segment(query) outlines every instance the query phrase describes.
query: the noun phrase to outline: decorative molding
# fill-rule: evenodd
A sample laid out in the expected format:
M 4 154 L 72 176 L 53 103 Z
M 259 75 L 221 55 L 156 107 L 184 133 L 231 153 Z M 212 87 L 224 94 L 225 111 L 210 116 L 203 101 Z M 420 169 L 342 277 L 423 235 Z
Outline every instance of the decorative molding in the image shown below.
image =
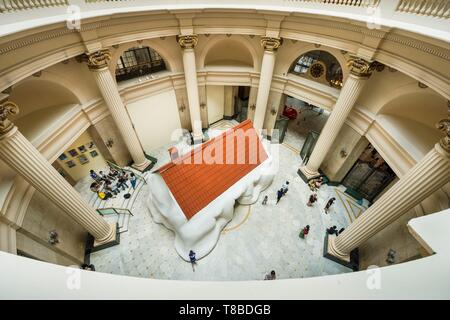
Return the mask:
M 376 66 L 380 63 L 378 63 L 374 61 L 368 61 L 359 57 L 355 56 L 352 56 L 348 61 L 348 65 L 350 73 L 355 76 L 363 78 L 369 78 L 372 73 L 375 70 Z
M 19 113 L 19 107 L 14 102 L 8 101 L 6 101 L 0 104 L 0 135 L 4 135 L 10 131 L 14 128 L 14 124 L 7 118 L 11 115 L 15 115 Z
M 108 62 L 111 58 L 111 54 L 109 50 L 107 49 L 103 49 L 90 54 L 88 54 L 82 55 L 82 60 L 87 62 L 87 64 L 90 70 L 98 70 L 106 68 L 108 68 Z
M 194 49 L 198 42 L 198 36 L 196 35 L 180 35 L 176 37 L 177 42 L 178 42 L 182 49 Z
M 261 39 L 261 44 L 266 52 L 267 51 L 273 52 L 277 50 L 282 44 L 283 43 L 283 39 L 281 38 L 263 37 Z
M 442 148 L 448 152 L 450 152 L 450 116 L 445 119 L 440 120 L 436 125 L 436 128 L 444 133 L 446 135 L 441 139 L 439 141 L 439 143 Z

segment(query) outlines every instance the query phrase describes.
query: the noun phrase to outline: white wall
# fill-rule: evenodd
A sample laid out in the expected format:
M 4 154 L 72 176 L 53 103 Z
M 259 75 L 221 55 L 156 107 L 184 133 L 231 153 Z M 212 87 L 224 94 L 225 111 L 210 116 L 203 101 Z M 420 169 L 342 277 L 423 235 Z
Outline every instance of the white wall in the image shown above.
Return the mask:
M 224 96 L 225 94 L 224 90 L 224 86 L 207 86 L 207 98 L 208 120 L 209 124 L 213 123 L 222 119 L 224 115 Z
M 181 128 L 178 109 L 174 90 L 170 90 L 149 96 L 137 101 L 127 104 L 127 108 L 136 131 L 144 149 L 147 153 L 170 142 L 172 133 L 176 130 Z

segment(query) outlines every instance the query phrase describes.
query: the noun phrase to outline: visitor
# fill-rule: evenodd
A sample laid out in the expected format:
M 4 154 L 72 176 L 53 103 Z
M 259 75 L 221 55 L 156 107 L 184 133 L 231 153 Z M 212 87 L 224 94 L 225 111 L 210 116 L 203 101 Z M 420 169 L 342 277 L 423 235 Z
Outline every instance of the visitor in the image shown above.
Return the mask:
M 262 203 L 262 205 L 266 205 L 268 200 L 268 196 L 266 195 L 263 200 Z
M 286 196 L 287 190 L 288 192 L 289 181 L 286 181 L 285 184 L 283 184 L 281 189 L 284 197 L 285 194 Z
M 316 191 L 320 188 L 323 183 L 323 177 L 318 177 L 320 178 L 310 180 L 308 183 L 309 187 L 310 187 L 311 191 Z
M 327 214 L 330 208 L 333 204 L 336 199 L 333 197 L 330 199 L 329 199 L 324 209 L 326 214 Z
M 189 255 L 190 262 L 192 266 L 194 272 L 195 272 L 194 265 L 195 265 L 197 260 L 196 259 L 196 253 L 192 250 L 190 250 Z
M 326 230 L 329 235 L 335 234 L 336 236 L 338 235 L 338 231 L 336 226 L 333 226 L 331 227 Z
M 345 228 L 341 228 L 336 235 L 338 236 L 340 234 L 345 230 Z
M 128 180 L 128 176 L 126 172 L 122 172 L 118 179 L 118 188 L 122 188 L 122 190 L 125 190 L 125 188 L 128 188 L 127 182 Z
M 99 175 L 102 181 L 103 180 L 105 182 L 109 181 L 108 177 L 107 176 L 103 171 L 99 171 Z
M 109 181 L 108 181 L 106 182 L 105 183 L 105 190 L 109 192 L 114 194 L 114 196 L 116 195 L 120 192 L 118 188 L 117 189 L 117 184 L 113 184 Z
M 311 207 L 317 200 L 317 194 L 313 193 L 315 194 L 311 194 L 309 198 L 309 200 L 307 204 L 307 205 Z
M 90 186 L 90 190 L 93 192 L 98 192 L 100 189 L 100 184 L 96 182 L 93 182 Z
M 276 278 L 276 274 L 274 270 L 271 271 L 271 272 L 265 275 L 265 279 L 263 280 L 275 280 Z
M 134 190 L 136 189 L 137 179 L 137 178 L 134 173 L 130 173 L 130 182 L 133 189 Z
M 310 227 L 311 226 L 307 225 L 300 231 L 299 236 L 301 238 L 305 238 L 309 233 Z
M 276 204 L 278 204 L 278 203 L 282 197 L 283 196 L 283 192 L 281 188 L 280 190 L 277 191 L 277 200 Z
M 95 266 L 93 264 L 89 264 L 89 265 L 85 263 L 81 265 L 81 269 L 89 271 L 95 271 Z
M 90 174 L 91 178 L 97 182 L 100 180 L 101 180 L 101 178 L 94 170 L 90 170 Z

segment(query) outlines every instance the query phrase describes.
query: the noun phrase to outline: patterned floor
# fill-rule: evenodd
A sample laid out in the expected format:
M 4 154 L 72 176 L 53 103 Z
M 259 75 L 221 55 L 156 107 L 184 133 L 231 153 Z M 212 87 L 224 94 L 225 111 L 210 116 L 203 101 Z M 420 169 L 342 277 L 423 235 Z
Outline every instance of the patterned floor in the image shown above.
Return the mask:
M 121 241 L 120 245 L 91 254 L 91 262 L 95 265 L 98 272 L 102 272 L 149 278 L 185 280 L 262 280 L 267 272 L 275 269 L 278 279 L 310 277 L 350 272 L 347 268 L 322 257 L 323 239 L 326 228 L 335 225 L 339 228 L 348 226 L 352 216 L 349 202 L 357 203 L 346 195 L 337 196 L 345 190 L 341 187 L 324 186 L 318 191 L 319 200 L 314 207 L 305 206 L 311 191 L 296 173 L 300 159 L 299 155 L 283 145 L 279 147 L 280 160 L 280 170 L 269 189 L 263 192 L 258 202 L 251 206 L 237 206 L 234 218 L 224 229 L 216 247 L 209 255 L 199 261 L 194 272 L 191 265 L 180 258 L 173 247 L 174 234 L 162 225 L 154 223 L 145 204 L 150 186 L 146 184 L 142 186 L 134 201 L 127 203 L 134 215 L 129 221 L 129 230 L 121 234 Z M 290 180 L 290 188 L 286 196 L 276 205 L 276 192 L 286 180 Z M 150 154 L 158 158 L 158 167 L 167 162 L 169 158 L 166 146 Z M 328 199 L 334 196 L 337 200 L 329 214 L 325 214 L 323 209 Z M 310 233 L 305 240 L 298 237 L 299 232 L 307 223 L 312 227 Z M 88 187 L 88 180 L 81 182 L 77 187 L 80 191 Z M 263 206 L 260 202 L 266 193 L 269 197 L 268 205 Z M 86 197 L 90 195 L 84 191 Z

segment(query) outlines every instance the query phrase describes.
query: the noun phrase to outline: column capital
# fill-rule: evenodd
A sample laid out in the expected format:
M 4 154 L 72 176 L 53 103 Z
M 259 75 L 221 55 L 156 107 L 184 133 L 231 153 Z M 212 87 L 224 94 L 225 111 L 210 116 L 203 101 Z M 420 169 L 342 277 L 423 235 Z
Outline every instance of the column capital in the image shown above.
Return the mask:
M 7 101 L 0 103 L 0 136 L 2 136 L 6 134 L 11 131 L 14 127 L 14 124 L 7 118 L 11 115 L 14 115 L 19 113 L 19 109 L 17 105 L 14 103 L 10 101 Z
M 439 143 L 440 145 L 445 151 L 450 153 L 450 117 L 448 117 L 448 118 L 440 120 L 436 125 L 437 129 L 438 129 L 443 132 L 444 132 L 445 136 L 444 137 L 440 139 Z
M 183 49 L 194 49 L 194 48 L 197 44 L 198 40 L 198 36 L 193 34 L 194 35 L 178 35 L 176 38 L 176 39 L 178 43 L 181 47 Z
M 369 61 L 364 59 L 357 56 L 353 56 L 348 60 L 347 64 L 349 68 L 351 74 L 357 77 L 364 78 L 369 78 L 374 70 L 379 67 L 383 65 L 376 61 Z
M 92 53 L 83 54 L 82 57 L 82 61 L 88 62 L 87 63 L 87 64 L 90 70 L 98 70 L 103 69 L 108 67 L 108 62 L 111 58 L 111 54 L 109 50 L 107 49 L 103 49 Z
M 262 37 L 261 40 L 261 44 L 265 51 L 275 52 L 282 44 L 284 39 L 280 38 L 266 37 Z

